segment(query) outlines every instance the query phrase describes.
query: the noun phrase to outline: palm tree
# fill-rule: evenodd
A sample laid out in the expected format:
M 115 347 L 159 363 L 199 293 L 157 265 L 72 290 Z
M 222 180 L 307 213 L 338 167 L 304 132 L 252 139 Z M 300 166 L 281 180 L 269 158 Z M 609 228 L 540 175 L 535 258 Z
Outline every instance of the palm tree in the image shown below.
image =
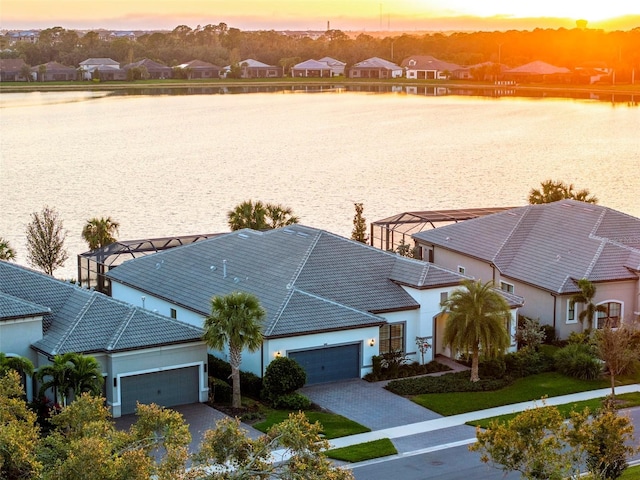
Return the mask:
M 542 204 L 549 203 L 565 199 L 572 199 L 588 203 L 596 204 L 598 201 L 597 197 L 591 195 L 587 189 L 583 189 L 575 192 L 573 184 L 567 184 L 562 181 L 547 180 L 542 182 L 540 189 L 530 189 L 528 200 L 529 204 Z
M 75 353 L 70 353 L 68 360 L 70 362 L 69 379 L 69 385 L 75 397 L 79 396 L 81 393 L 88 392 L 94 395 L 100 395 L 102 392 L 103 378 L 100 364 L 93 356 L 87 356 Z
M 248 228 L 256 230 L 265 230 L 278 228 L 293 224 L 298 223 L 299 219 L 293 214 L 292 209 L 278 204 L 265 204 L 260 201 L 254 202 L 250 200 L 239 204 L 232 210 L 227 213 L 228 223 L 232 231 Z
M 7 240 L 0 236 L 0 260 L 10 261 L 13 260 L 15 261 L 16 253 Z
M 587 330 L 591 330 L 593 326 L 593 319 L 597 312 L 601 312 L 606 311 L 605 307 L 601 305 L 595 305 L 593 302 L 593 298 L 595 297 L 596 289 L 595 285 L 584 277 L 583 279 L 578 280 L 577 284 L 580 289 L 580 292 L 572 296 L 570 300 L 571 302 L 584 304 L 584 309 L 578 314 L 584 330 L 585 318 L 587 321 Z
M 229 362 L 231 366 L 232 385 L 233 389 L 232 402 L 232 408 L 241 408 L 240 378 L 239 374 L 242 352 L 245 348 L 251 352 L 257 351 L 262 345 L 262 322 L 266 314 L 257 297 L 246 292 L 233 292 L 225 296 L 216 296 L 211 299 L 211 314 L 205 319 L 203 339 L 210 348 L 221 351 L 227 344 L 229 352 Z
M 510 344 L 510 337 L 506 327 L 511 318 L 510 308 L 504 298 L 494 290 L 492 282 L 482 283 L 481 281 L 465 280 L 462 283 L 463 288 L 454 290 L 447 300 L 442 303 L 443 311 L 448 314 L 448 320 L 444 332 L 444 343 L 449 346 L 455 351 L 471 355 L 472 361 L 470 381 L 475 382 L 479 381 L 478 368 L 480 350 L 486 357 L 492 357 L 504 352 Z
M 27 375 L 32 375 L 34 371 L 34 365 L 28 358 L 24 357 L 10 357 L 6 356 L 4 352 L 0 352 L 0 375 L 4 375 L 8 370 L 14 370 L 21 374 L 22 376 Z
M 82 231 L 82 238 L 88 243 L 90 250 L 101 248 L 116 241 L 115 235 L 118 235 L 119 224 L 110 217 L 94 218 L 87 221 Z
M 59 397 L 62 401 L 62 406 L 66 406 L 66 401 L 70 387 L 70 372 L 71 368 L 70 359 L 73 354 L 67 353 L 62 355 L 55 355 L 51 364 L 39 368 L 36 375 L 38 380 L 42 382 L 40 387 L 39 394 L 42 397 L 49 388 L 53 389 L 54 395 L 54 403 L 58 403 Z M 46 381 L 43 380 L 48 377 L 50 378 Z

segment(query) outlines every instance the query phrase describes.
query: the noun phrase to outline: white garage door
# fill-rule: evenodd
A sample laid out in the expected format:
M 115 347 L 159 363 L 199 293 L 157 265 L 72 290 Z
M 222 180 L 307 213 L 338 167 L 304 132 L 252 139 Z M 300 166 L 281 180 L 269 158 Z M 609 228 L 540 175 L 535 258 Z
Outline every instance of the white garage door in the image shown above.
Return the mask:
M 121 414 L 135 413 L 136 402 L 147 404 L 154 403 L 166 407 L 192 403 L 197 403 L 199 399 L 199 366 L 189 367 L 131 376 L 121 377 Z

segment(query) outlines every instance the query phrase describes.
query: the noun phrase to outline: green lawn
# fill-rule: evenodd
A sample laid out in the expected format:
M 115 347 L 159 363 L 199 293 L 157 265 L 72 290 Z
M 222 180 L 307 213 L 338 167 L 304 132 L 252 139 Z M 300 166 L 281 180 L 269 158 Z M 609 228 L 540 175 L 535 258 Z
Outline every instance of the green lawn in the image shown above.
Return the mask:
M 640 465 L 638 466 L 631 467 L 625 470 L 623 474 L 620 478 L 620 480 L 640 480 Z
M 397 454 L 397 451 L 392 442 L 387 438 L 377 440 L 346 447 L 329 450 L 325 454 L 330 458 L 354 463 Z
M 311 423 L 318 422 L 322 425 L 322 433 L 326 439 L 331 439 L 351 435 L 368 432 L 370 429 L 346 418 L 340 415 L 322 412 L 312 411 L 305 411 L 304 414 Z M 290 412 L 281 410 L 267 410 L 265 420 L 253 425 L 254 428 L 265 433 L 274 425 L 279 423 L 288 418 Z
M 496 391 L 476 392 L 459 392 L 415 395 L 411 400 L 424 407 L 446 416 L 458 414 L 526 401 L 538 400 L 545 396 L 551 397 L 585 391 L 610 387 L 607 379 L 588 381 L 567 377 L 555 372 L 549 372 L 518 379 L 512 385 Z
M 600 407 L 603 398 L 599 398 L 589 400 L 560 405 L 556 406 L 563 416 L 568 419 L 572 411 L 582 411 L 587 407 L 592 411 Z M 487 428 L 492 421 L 498 421 L 501 423 L 507 422 L 516 416 L 519 412 L 491 417 L 473 421 L 467 422 L 467 425 L 474 426 L 478 426 L 482 428 Z M 627 408 L 640 406 L 640 392 L 635 392 L 626 394 L 616 395 L 616 400 L 622 402 L 618 408 Z

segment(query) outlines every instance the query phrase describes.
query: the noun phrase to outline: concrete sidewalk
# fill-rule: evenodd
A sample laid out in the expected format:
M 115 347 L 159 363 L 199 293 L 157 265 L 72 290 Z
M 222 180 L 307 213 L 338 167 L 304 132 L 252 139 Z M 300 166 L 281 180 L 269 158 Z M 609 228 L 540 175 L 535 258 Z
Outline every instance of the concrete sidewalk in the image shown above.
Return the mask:
M 468 422 L 505 414 L 519 412 L 543 405 L 542 400 L 537 400 L 508 405 L 456 415 L 390 428 L 334 439 L 330 441 L 331 448 L 338 448 L 367 442 L 383 438 L 396 439 L 415 436 L 416 440 L 420 441 L 420 445 L 415 445 L 416 450 L 425 446 L 424 439 L 420 440 L 421 434 L 463 426 Z M 611 393 L 609 388 L 553 397 L 545 399 L 544 404 L 552 406 L 605 397 Z M 445 443 L 453 443 L 468 440 L 468 430 L 460 429 Z M 616 387 L 616 394 L 640 392 L 640 384 Z M 473 427 L 467 426 L 466 427 L 474 432 Z M 405 448 L 412 448 L 408 444 Z

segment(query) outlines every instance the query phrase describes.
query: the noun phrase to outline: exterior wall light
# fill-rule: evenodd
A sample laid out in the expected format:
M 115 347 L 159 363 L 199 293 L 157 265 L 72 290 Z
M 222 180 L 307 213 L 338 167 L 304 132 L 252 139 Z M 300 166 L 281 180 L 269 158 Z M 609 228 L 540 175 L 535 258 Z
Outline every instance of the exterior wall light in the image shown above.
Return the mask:
M 277 358 L 282 356 L 282 352 L 280 351 L 276 351 L 274 355 Z
M 375 344 L 375 338 L 373 338 L 369 340 L 369 345 L 373 347 Z

